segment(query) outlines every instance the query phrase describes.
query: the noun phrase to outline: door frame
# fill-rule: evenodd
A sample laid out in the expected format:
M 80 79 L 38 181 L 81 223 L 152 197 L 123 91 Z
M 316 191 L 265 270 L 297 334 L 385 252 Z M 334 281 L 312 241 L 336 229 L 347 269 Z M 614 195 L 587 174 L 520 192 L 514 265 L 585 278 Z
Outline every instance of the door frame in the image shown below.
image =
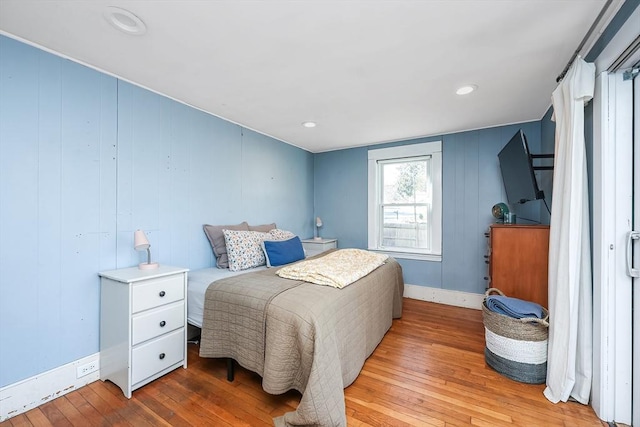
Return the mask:
M 622 72 L 610 73 L 604 71 L 597 76 L 594 98 L 593 187 L 593 270 L 594 312 L 592 405 L 597 415 L 604 420 L 631 424 L 631 409 L 632 343 L 631 278 L 626 275 L 626 234 L 630 230 L 632 207 L 632 114 L 632 81 L 623 81 Z
M 640 426 L 640 278 L 632 278 L 633 294 L 633 345 L 632 354 L 633 362 L 632 397 L 632 426 Z M 637 231 L 640 230 L 640 78 L 636 76 L 634 82 L 634 143 L 634 186 L 633 229 Z M 635 269 L 640 265 L 640 250 L 638 250 L 638 242 L 636 242 L 633 255 Z
M 594 312 L 592 405 L 597 415 L 604 420 L 631 424 L 632 408 L 632 346 L 631 279 L 626 273 L 626 233 L 631 230 L 632 198 L 632 164 L 631 160 L 632 140 L 632 94 L 629 88 L 631 81 L 624 82 L 620 74 L 612 74 L 607 71 L 617 61 L 638 36 L 638 25 L 640 21 L 640 6 L 631 14 L 595 60 L 597 77 L 593 103 L 593 159 L 592 200 L 593 268 Z M 623 68 L 632 64 L 620 64 Z

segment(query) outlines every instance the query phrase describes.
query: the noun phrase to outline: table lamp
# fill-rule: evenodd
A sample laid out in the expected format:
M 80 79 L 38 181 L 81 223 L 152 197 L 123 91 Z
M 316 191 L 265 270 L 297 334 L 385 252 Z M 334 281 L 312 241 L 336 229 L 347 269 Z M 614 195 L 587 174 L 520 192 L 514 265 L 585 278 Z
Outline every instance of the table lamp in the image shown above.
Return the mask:
M 323 226 L 323 225 L 322 221 L 320 217 L 316 217 L 316 224 L 315 222 L 316 230 L 316 236 L 313 238 L 316 240 L 321 240 L 321 238 L 319 234 L 319 228 Z
M 155 269 L 159 268 L 159 264 L 155 262 L 153 264 L 151 261 L 150 248 L 150 244 L 145 234 L 142 230 L 138 230 L 134 232 L 134 247 L 136 251 L 147 251 L 147 263 L 139 263 L 138 268 L 142 270 Z

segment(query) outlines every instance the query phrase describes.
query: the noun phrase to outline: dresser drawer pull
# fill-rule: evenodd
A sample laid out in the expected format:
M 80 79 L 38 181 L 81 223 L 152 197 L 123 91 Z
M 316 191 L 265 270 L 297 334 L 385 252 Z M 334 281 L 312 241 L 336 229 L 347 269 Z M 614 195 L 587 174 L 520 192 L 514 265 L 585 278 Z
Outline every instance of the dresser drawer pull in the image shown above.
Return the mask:
M 160 327 L 164 327 L 166 324 L 166 320 L 165 322 L 164 320 L 160 322 L 159 325 Z
M 159 358 L 161 360 L 165 358 L 165 353 L 160 353 Z
M 162 291 L 160 291 L 159 294 L 160 297 L 164 297 L 166 294 L 164 290 Z

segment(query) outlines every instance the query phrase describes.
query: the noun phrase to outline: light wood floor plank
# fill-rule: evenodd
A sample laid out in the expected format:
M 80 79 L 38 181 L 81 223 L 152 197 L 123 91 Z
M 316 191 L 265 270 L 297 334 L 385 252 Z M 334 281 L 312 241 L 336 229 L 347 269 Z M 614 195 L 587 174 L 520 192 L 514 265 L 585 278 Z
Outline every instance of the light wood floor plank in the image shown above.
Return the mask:
M 54 425 L 41 410 L 39 407 L 30 411 L 25 414 L 28 419 L 34 427 L 46 427 Z
M 13 427 L 32 427 L 33 425 L 25 414 L 20 414 L 10 419 L 12 420 L 10 425 Z

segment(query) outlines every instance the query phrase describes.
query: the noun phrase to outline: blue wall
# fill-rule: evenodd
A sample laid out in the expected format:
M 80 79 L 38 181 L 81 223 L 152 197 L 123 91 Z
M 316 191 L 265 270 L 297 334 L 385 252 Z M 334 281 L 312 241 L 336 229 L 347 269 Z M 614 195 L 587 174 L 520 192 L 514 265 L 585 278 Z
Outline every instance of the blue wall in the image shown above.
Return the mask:
M 529 122 L 524 124 L 492 128 L 380 145 L 376 148 L 441 140 L 443 144 L 443 249 L 442 262 L 423 261 L 400 259 L 406 283 L 467 292 L 484 293 L 485 287 L 486 265 L 483 257 L 486 252 L 487 242 L 484 234 L 492 221 L 491 206 L 506 199 L 498 163 L 497 154 L 520 127 L 525 132 L 532 153 L 541 153 L 541 122 Z M 370 147 L 355 148 L 316 154 L 314 159 L 315 167 L 315 213 L 323 219 L 322 236 L 338 238 L 339 247 L 367 248 L 367 152 Z M 519 206 L 511 206 L 521 223 L 527 223 L 523 218 L 540 221 L 542 201 L 535 201 Z
M 132 85 L 0 35 L 0 388 L 99 351 L 99 271 L 136 265 L 141 255 L 132 249 L 134 229 L 144 229 L 152 245 L 153 259 L 161 263 L 197 269 L 214 265 L 212 253 L 201 224 L 235 223 L 245 220 L 252 224 L 272 222 L 304 237 L 313 235 L 313 155 Z

